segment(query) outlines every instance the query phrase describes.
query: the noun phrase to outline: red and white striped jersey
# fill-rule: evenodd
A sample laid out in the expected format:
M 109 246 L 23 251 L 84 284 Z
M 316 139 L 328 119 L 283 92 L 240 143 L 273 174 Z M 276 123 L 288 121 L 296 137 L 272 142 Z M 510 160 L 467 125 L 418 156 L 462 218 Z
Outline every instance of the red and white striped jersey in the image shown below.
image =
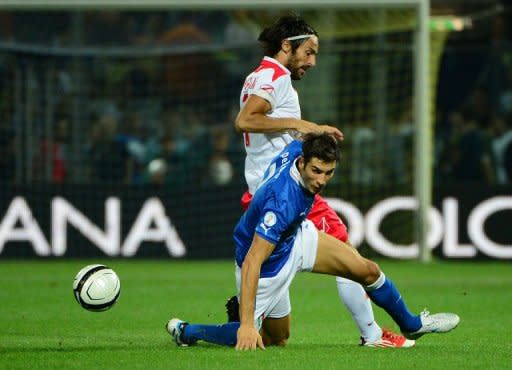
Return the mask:
M 251 95 L 256 95 L 268 101 L 272 109 L 266 115 L 275 118 L 301 118 L 301 114 L 298 95 L 291 82 L 290 71 L 275 59 L 265 56 L 257 69 L 247 76 L 240 95 L 240 109 Z M 265 171 L 274 157 L 280 153 L 290 142 L 298 137 L 298 133 L 294 129 L 285 132 L 269 133 L 244 133 L 244 140 L 246 152 L 245 169 L 245 177 L 250 193 L 253 194 L 263 177 Z

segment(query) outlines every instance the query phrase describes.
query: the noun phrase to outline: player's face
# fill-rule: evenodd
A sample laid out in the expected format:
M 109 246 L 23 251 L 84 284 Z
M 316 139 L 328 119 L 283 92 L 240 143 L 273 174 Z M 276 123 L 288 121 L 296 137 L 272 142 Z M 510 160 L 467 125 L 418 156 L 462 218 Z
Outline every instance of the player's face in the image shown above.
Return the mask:
M 328 182 L 333 176 L 336 165 L 336 161 L 330 162 L 325 162 L 319 159 L 314 157 L 306 164 L 303 157 L 301 157 L 298 162 L 299 166 L 299 170 L 301 174 L 302 178 L 307 190 L 313 194 L 320 193 Z
M 319 44 L 317 36 L 312 36 L 302 43 L 290 56 L 289 62 L 287 66 L 291 73 L 291 78 L 294 80 L 300 80 L 305 74 L 308 69 L 316 65 L 316 57 L 318 53 L 319 48 Z

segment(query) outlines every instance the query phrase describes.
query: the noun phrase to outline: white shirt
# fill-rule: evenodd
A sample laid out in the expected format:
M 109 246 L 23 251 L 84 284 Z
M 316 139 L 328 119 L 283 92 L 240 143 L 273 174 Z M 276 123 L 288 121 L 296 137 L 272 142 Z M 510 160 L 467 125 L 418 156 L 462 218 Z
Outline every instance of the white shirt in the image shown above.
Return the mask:
M 275 118 L 301 118 L 301 114 L 298 95 L 291 82 L 290 71 L 275 59 L 265 56 L 257 69 L 247 76 L 240 97 L 240 107 L 242 108 L 250 95 L 256 95 L 268 101 L 272 109 L 266 115 Z M 246 151 L 245 170 L 245 177 L 250 193 L 253 194 L 263 177 L 265 171 L 274 157 L 280 153 L 290 142 L 298 137 L 298 132 L 294 130 L 289 130 L 285 132 L 269 133 L 244 133 L 244 142 Z

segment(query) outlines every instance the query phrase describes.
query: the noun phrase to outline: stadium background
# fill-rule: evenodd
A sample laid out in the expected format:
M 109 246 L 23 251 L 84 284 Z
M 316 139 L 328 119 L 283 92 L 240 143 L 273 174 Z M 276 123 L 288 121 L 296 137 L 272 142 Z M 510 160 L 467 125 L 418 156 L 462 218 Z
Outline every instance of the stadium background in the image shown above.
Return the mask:
M 232 127 L 238 107 L 238 92 L 245 75 L 257 65 L 262 54 L 255 42 L 259 29 L 283 10 L 193 11 L 189 10 L 20 11 L 0 11 L 0 114 L 0 258 L 49 257 L 98 257 L 107 256 L 212 259 L 232 257 L 231 230 L 240 213 L 238 200 L 243 191 L 243 143 Z M 322 46 L 319 64 L 297 87 L 306 119 L 335 124 L 345 132 L 342 165 L 326 194 L 335 203 L 344 201 L 341 211 L 349 226 L 356 245 L 368 256 L 415 258 L 413 214 L 414 128 L 412 113 L 414 13 L 407 10 L 385 9 L 377 12 L 362 10 L 324 12 L 308 10 L 301 12 L 320 31 Z M 432 15 L 474 15 L 472 27 L 458 32 L 433 27 L 431 34 L 433 153 L 433 224 L 438 226 L 430 241 L 436 257 L 512 259 L 512 236 L 506 222 L 511 217 L 512 147 L 512 60 L 510 11 L 485 2 L 433 2 Z M 470 221 L 483 232 L 468 233 Z M 389 203 L 395 209 L 382 214 Z
M 346 133 L 342 167 L 326 192 L 332 204 L 348 222 L 352 239 L 364 254 L 373 257 L 400 288 L 411 310 L 449 311 L 459 313 L 462 323 L 450 334 L 424 336 L 411 351 L 379 350 L 358 347 L 358 331 L 337 296 L 334 279 L 316 274 L 300 274 L 292 285 L 293 322 L 289 345 L 250 353 L 238 353 L 229 348 L 203 343 L 193 348 L 176 348 L 163 325 L 173 316 L 194 322 L 225 322 L 224 301 L 234 293 L 231 230 L 240 214 L 238 199 L 243 190 L 241 138 L 232 129 L 242 77 L 258 63 L 261 54 L 254 40 L 261 26 L 284 10 L 273 0 L 266 11 L 247 11 L 164 9 L 167 4 L 186 3 L 175 0 L 119 1 L 113 0 L 72 0 L 85 8 L 70 11 L 55 0 L 0 0 L 0 329 L 0 369 L 315 369 L 509 369 L 511 348 L 508 332 L 512 308 L 511 241 L 510 142 L 512 135 L 510 75 L 510 9 L 487 0 L 432 0 L 430 28 L 433 153 L 430 158 L 418 158 L 414 149 L 417 130 L 411 120 L 415 13 L 399 7 L 316 9 L 318 1 L 297 0 L 310 10 L 292 9 L 303 13 L 321 32 L 320 62 L 297 87 L 306 118 L 335 123 Z M 101 262 L 115 269 L 121 280 L 121 297 L 112 309 L 98 314 L 79 307 L 72 294 L 72 279 L 84 265 Z M 433 177 L 421 179 L 427 187 L 433 182 L 430 241 L 436 257 L 430 264 L 396 259 L 418 257 L 414 233 L 413 179 L 418 165 L 428 163 L 433 162 Z M 400 331 L 384 311 L 374 306 L 375 317 L 382 327 Z M 131 11 L 93 8 L 99 2 L 133 6 Z M 349 1 L 368 5 L 372 0 L 332 0 L 337 5 Z M 373 0 L 378 3 L 412 3 L 408 0 Z M 224 0 L 234 6 L 258 2 Z M 143 8 L 148 3 L 166 4 L 152 9 Z

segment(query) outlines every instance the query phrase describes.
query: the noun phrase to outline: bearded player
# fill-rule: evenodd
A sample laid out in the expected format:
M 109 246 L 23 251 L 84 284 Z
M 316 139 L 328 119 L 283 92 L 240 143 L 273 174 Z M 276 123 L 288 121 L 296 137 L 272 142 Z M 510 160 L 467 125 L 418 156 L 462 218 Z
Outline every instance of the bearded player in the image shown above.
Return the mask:
M 305 133 L 328 133 L 340 140 L 344 139 L 342 132 L 336 128 L 328 125 L 321 125 L 301 119 L 301 113 L 298 95 L 292 84 L 292 80 L 297 81 L 303 78 L 309 68 L 315 67 L 319 48 L 318 33 L 299 16 L 285 16 L 280 18 L 271 26 L 264 29 L 257 40 L 263 45 L 265 55 L 259 67 L 247 76 L 241 92 L 240 101 L 241 108 L 234 127 L 243 134 L 246 152 L 245 167 L 245 177 L 249 190 L 241 197 L 242 208 L 247 209 L 254 193 L 272 159 L 291 142 Z M 365 346 L 401 348 L 414 346 L 415 342 L 391 331 L 383 329 L 376 323 L 369 298 L 361 285 L 345 278 L 336 277 L 339 296 L 350 313 L 360 332 L 361 344 Z M 346 227 L 336 213 L 318 193 L 307 218 L 313 222 L 318 230 L 325 232 L 345 243 L 350 243 Z M 230 321 L 238 321 L 238 297 L 232 297 L 226 305 Z

